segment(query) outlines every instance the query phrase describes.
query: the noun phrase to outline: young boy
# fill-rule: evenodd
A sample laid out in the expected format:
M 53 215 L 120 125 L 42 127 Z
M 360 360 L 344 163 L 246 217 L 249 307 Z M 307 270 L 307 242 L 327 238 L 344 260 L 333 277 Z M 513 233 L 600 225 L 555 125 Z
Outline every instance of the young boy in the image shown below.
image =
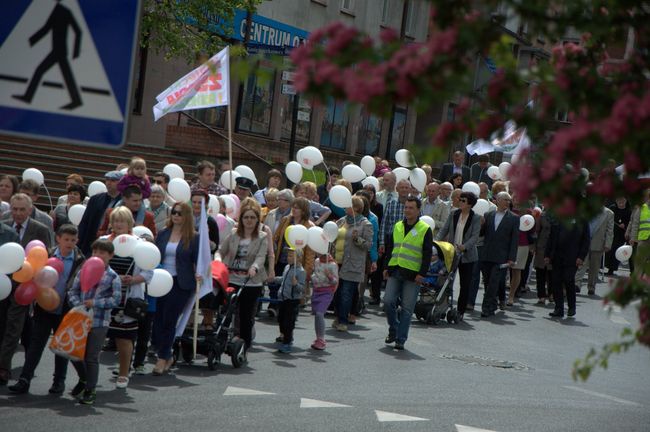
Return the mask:
M 444 262 L 438 258 L 438 253 L 437 249 L 434 245 L 432 249 L 432 254 L 429 268 L 426 275 L 424 279 L 424 286 L 436 287 L 437 282 L 439 275 L 444 274 L 445 270 Z
M 69 293 L 69 302 L 72 307 L 83 305 L 93 309 L 93 315 L 92 326 L 87 339 L 85 356 L 84 361 L 72 362 L 79 376 L 79 381 L 71 392 L 72 396 L 80 398 L 80 404 L 93 405 L 96 399 L 95 388 L 98 380 L 99 370 L 99 355 L 108 330 L 112 309 L 120 304 L 121 294 L 121 281 L 116 272 L 109 267 L 109 262 L 114 254 L 114 247 L 111 241 L 105 240 L 96 240 L 92 245 L 92 255 L 101 259 L 105 266 L 105 272 L 97 285 L 86 292 L 81 292 L 80 277 L 76 277 Z
M 38 365 L 50 335 L 56 331 L 64 315 L 69 309 L 66 300 L 66 296 L 71 284 L 84 259 L 82 252 L 76 247 L 78 240 L 78 230 L 74 225 L 66 224 L 59 227 L 56 234 L 56 247 L 49 253 L 50 257 L 56 258 L 62 262 L 63 270 L 55 287 L 60 299 L 60 303 L 57 309 L 48 312 L 35 303 L 34 308 L 33 326 L 29 348 L 25 355 L 25 359 L 19 380 L 13 385 L 8 387 L 9 391 L 15 394 L 23 394 L 28 392 L 35 370 Z M 55 367 L 53 383 L 48 393 L 58 395 L 64 393 L 68 361 L 65 357 L 55 356 Z
M 278 297 L 281 301 L 278 316 L 278 321 L 283 340 L 281 345 L 279 351 L 283 353 L 288 353 L 292 352 L 293 333 L 300 306 L 300 301 L 303 297 L 306 277 L 305 271 L 301 266 L 302 256 L 301 251 L 289 248 L 287 254 L 287 259 L 288 263 L 285 267 L 280 284 L 280 289 L 278 293 Z

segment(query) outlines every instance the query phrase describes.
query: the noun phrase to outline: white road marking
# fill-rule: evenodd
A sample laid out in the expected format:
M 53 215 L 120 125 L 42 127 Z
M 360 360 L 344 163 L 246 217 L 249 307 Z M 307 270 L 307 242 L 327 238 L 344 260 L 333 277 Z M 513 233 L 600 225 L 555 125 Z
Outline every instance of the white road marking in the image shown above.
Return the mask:
M 636 406 L 640 407 L 642 405 L 636 402 L 630 401 L 601 393 L 592 391 L 577 387 L 573 386 L 563 386 L 564 388 L 584 393 L 589 395 L 606 399 L 619 403 L 627 405 Z
M 275 393 L 261 391 L 250 389 L 236 387 L 228 386 L 223 395 L 226 396 L 241 396 L 246 395 L 250 396 L 259 395 L 275 395 Z
M 317 400 L 305 398 L 301 398 L 300 404 L 300 408 L 339 408 L 352 407 L 349 405 L 341 404 L 337 403 Z
M 630 325 L 630 322 L 623 317 L 619 315 L 611 315 L 610 317 L 610 321 L 614 322 L 614 323 L 623 325 L 628 326 Z
M 478 428 L 456 424 L 455 426 L 457 430 L 457 432 L 497 432 L 495 431 Z
M 428 421 L 429 419 L 422 418 L 405 415 L 396 413 L 388 412 L 377 410 L 375 410 L 375 413 L 379 422 L 394 422 L 417 421 Z

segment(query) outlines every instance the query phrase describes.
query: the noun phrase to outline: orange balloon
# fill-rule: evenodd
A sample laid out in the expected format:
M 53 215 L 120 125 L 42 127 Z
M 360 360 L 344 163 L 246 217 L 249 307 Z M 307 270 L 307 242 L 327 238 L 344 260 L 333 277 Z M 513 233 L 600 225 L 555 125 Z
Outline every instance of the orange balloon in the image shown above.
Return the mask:
M 29 261 L 25 260 L 21 269 L 14 273 L 13 273 L 12 277 L 16 282 L 23 283 L 29 281 L 33 278 L 34 272 L 33 266 Z
M 31 249 L 27 254 L 26 258 L 32 266 L 35 273 L 42 268 L 47 264 L 48 254 L 45 248 L 39 246 Z
M 40 307 L 47 311 L 53 311 L 59 306 L 60 302 L 60 297 L 58 293 L 55 289 L 46 287 L 39 287 L 36 297 L 36 301 Z

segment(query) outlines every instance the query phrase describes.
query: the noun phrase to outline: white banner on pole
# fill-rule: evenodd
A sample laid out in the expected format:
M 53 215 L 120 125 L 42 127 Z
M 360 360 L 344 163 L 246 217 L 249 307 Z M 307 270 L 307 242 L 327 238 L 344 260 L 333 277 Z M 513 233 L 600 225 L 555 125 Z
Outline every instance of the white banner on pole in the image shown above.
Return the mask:
M 156 121 L 166 114 L 172 112 L 229 105 L 229 47 L 226 47 L 206 62 L 177 81 L 156 97 L 158 103 L 153 108 L 154 117 Z

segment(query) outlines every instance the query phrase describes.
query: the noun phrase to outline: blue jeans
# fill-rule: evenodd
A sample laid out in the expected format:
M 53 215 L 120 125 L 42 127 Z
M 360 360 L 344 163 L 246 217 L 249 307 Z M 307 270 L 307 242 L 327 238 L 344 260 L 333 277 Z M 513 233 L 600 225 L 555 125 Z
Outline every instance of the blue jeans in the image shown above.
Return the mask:
M 338 318 L 338 322 L 342 324 L 348 324 L 348 316 L 350 313 L 354 296 L 358 296 L 358 288 L 359 282 L 355 282 L 341 279 L 339 285 L 338 291 L 339 291 L 337 307 Z
M 419 293 L 419 288 L 415 281 L 404 280 L 399 271 L 395 271 L 389 278 L 387 282 L 384 297 L 385 310 L 389 327 L 389 334 L 394 335 L 398 343 L 405 343 L 407 339 L 410 326 L 411 318 Z M 400 307 L 399 312 L 397 304 L 400 298 Z

